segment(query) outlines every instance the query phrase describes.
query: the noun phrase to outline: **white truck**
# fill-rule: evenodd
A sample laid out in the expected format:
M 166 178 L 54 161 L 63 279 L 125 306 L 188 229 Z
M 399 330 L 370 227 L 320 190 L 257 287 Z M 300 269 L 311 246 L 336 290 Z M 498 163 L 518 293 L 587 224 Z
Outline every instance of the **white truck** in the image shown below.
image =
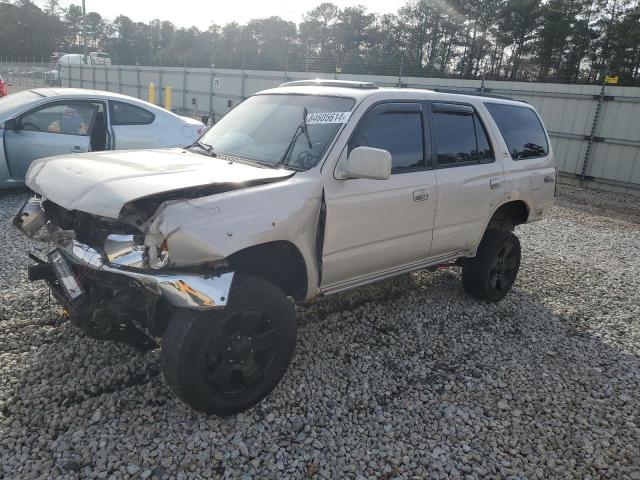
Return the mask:
M 48 71 L 44 72 L 44 78 L 47 84 L 60 86 L 64 68 L 80 68 L 84 65 L 102 65 L 111 66 L 112 62 L 110 54 L 99 52 L 90 52 L 85 60 L 84 54 L 66 54 L 55 52 L 52 56 L 51 60 L 52 62 L 51 67 Z
M 29 270 L 30 280 L 45 280 L 71 321 L 92 337 L 124 341 L 142 348 L 153 348 L 162 336 L 164 378 L 177 395 L 195 409 L 220 415 L 242 411 L 260 402 L 278 383 L 289 365 L 296 341 L 295 303 L 453 261 L 462 267 L 464 290 L 480 301 L 499 302 L 514 285 L 521 258 L 520 242 L 512 232 L 517 225 L 539 220 L 554 200 L 556 172 L 547 134 L 536 111 L 526 103 L 504 99 L 410 89 L 380 88 L 368 83 L 328 81 L 298 81 L 258 93 L 236 107 L 192 145 L 184 149 L 123 152 L 54 157 L 34 161 L 25 182 L 37 194 L 18 211 L 13 224 L 28 236 L 58 244 L 45 260 L 36 258 Z

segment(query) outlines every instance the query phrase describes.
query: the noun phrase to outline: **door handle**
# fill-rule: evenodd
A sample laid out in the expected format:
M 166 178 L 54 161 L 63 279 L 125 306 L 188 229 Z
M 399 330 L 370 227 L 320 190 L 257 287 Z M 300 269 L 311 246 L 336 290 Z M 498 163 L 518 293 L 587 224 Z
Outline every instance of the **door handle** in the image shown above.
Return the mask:
M 86 152 L 86 149 L 80 146 L 75 146 L 71 148 L 71 152 L 76 153 L 81 153 Z
M 498 177 L 495 177 L 490 179 L 490 185 L 491 189 L 497 189 L 501 188 L 502 184 L 502 179 Z
M 427 201 L 429 198 L 429 193 L 427 189 L 418 189 L 413 191 L 413 197 L 414 201 L 418 202 L 423 201 Z

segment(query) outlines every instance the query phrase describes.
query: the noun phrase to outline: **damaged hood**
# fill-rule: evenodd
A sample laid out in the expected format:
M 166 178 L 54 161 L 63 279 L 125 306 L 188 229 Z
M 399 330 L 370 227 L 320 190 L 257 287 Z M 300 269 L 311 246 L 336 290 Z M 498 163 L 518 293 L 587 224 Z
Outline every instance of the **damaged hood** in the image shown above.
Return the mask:
M 149 150 L 114 151 L 44 158 L 34 161 L 27 172 L 25 182 L 28 187 L 45 198 L 69 210 L 78 210 L 101 216 L 117 219 L 122 207 L 129 202 L 157 194 L 195 187 L 223 184 L 233 184 L 241 188 L 246 185 L 269 182 L 287 178 L 294 174 L 292 170 L 263 168 L 211 157 L 181 149 Z

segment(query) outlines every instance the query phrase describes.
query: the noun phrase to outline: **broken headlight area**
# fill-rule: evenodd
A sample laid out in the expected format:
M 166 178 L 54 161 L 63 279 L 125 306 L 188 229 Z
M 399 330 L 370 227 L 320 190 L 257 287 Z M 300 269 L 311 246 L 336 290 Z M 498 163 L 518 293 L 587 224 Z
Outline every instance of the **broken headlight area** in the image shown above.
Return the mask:
M 49 225 L 55 225 L 64 231 L 75 231 L 74 239 L 83 244 L 87 245 L 100 252 L 104 253 L 105 260 L 114 265 L 137 269 L 150 269 L 159 270 L 169 265 L 169 254 L 166 242 L 159 242 L 159 245 L 149 242 L 145 243 L 145 235 L 136 227 L 123 221 L 106 218 L 75 210 L 71 211 L 63 208 L 50 201 L 44 201 L 43 206 Z
M 161 269 L 169 264 L 169 256 L 166 242 L 160 242 L 160 245 L 145 245 L 145 235 L 139 230 L 130 224 L 117 220 L 101 217 L 75 210 L 68 210 L 50 201 L 34 197 L 25 202 L 18 210 L 12 222 L 15 227 L 27 236 L 40 241 L 62 243 L 75 240 L 91 247 L 104 255 L 106 261 L 117 266 L 139 269 Z
M 133 226 L 118 220 L 102 217 L 76 210 L 68 210 L 46 199 L 42 204 L 47 221 L 63 230 L 71 230 L 75 232 L 75 239 L 84 244 L 102 249 L 105 244 L 107 237 L 114 234 L 123 235 L 130 235 L 138 237 L 137 241 L 143 244 L 142 232 Z
M 116 234 L 109 234 L 105 240 L 104 245 L 104 253 L 107 259 L 111 264 L 133 268 L 144 268 L 146 263 L 146 257 L 144 244 L 134 235 Z
M 144 269 L 149 268 L 156 270 L 166 267 L 169 263 L 169 255 L 166 241 L 162 242 L 160 246 L 152 245 L 145 245 L 141 236 L 137 235 L 111 234 L 105 240 L 103 250 L 107 260 L 114 265 L 132 268 Z

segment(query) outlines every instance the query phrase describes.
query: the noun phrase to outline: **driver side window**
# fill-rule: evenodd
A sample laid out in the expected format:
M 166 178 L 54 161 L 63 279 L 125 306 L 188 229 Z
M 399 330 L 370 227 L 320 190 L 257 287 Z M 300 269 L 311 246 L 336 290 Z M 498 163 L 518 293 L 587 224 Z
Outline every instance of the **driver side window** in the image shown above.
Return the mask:
M 28 113 L 20 118 L 18 126 L 22 130 L 85 136 L 89 135 L 91 124 L 97 110 L 97 106 L 90 104 L 66 103 L 58 103 L 54 105 L 49 105 Z
M 373 108 L 358 127 L 354 135 L 349 142 L 349 151 L 357 147 L 362 146 L 377 148 L 389 151 L 392 157 L 392 174 L 408 172 L 425 169 L 425 145 L 423 117 L 421 105 L 417 103 L 398 103 L 396 104 L 383 104 Z

